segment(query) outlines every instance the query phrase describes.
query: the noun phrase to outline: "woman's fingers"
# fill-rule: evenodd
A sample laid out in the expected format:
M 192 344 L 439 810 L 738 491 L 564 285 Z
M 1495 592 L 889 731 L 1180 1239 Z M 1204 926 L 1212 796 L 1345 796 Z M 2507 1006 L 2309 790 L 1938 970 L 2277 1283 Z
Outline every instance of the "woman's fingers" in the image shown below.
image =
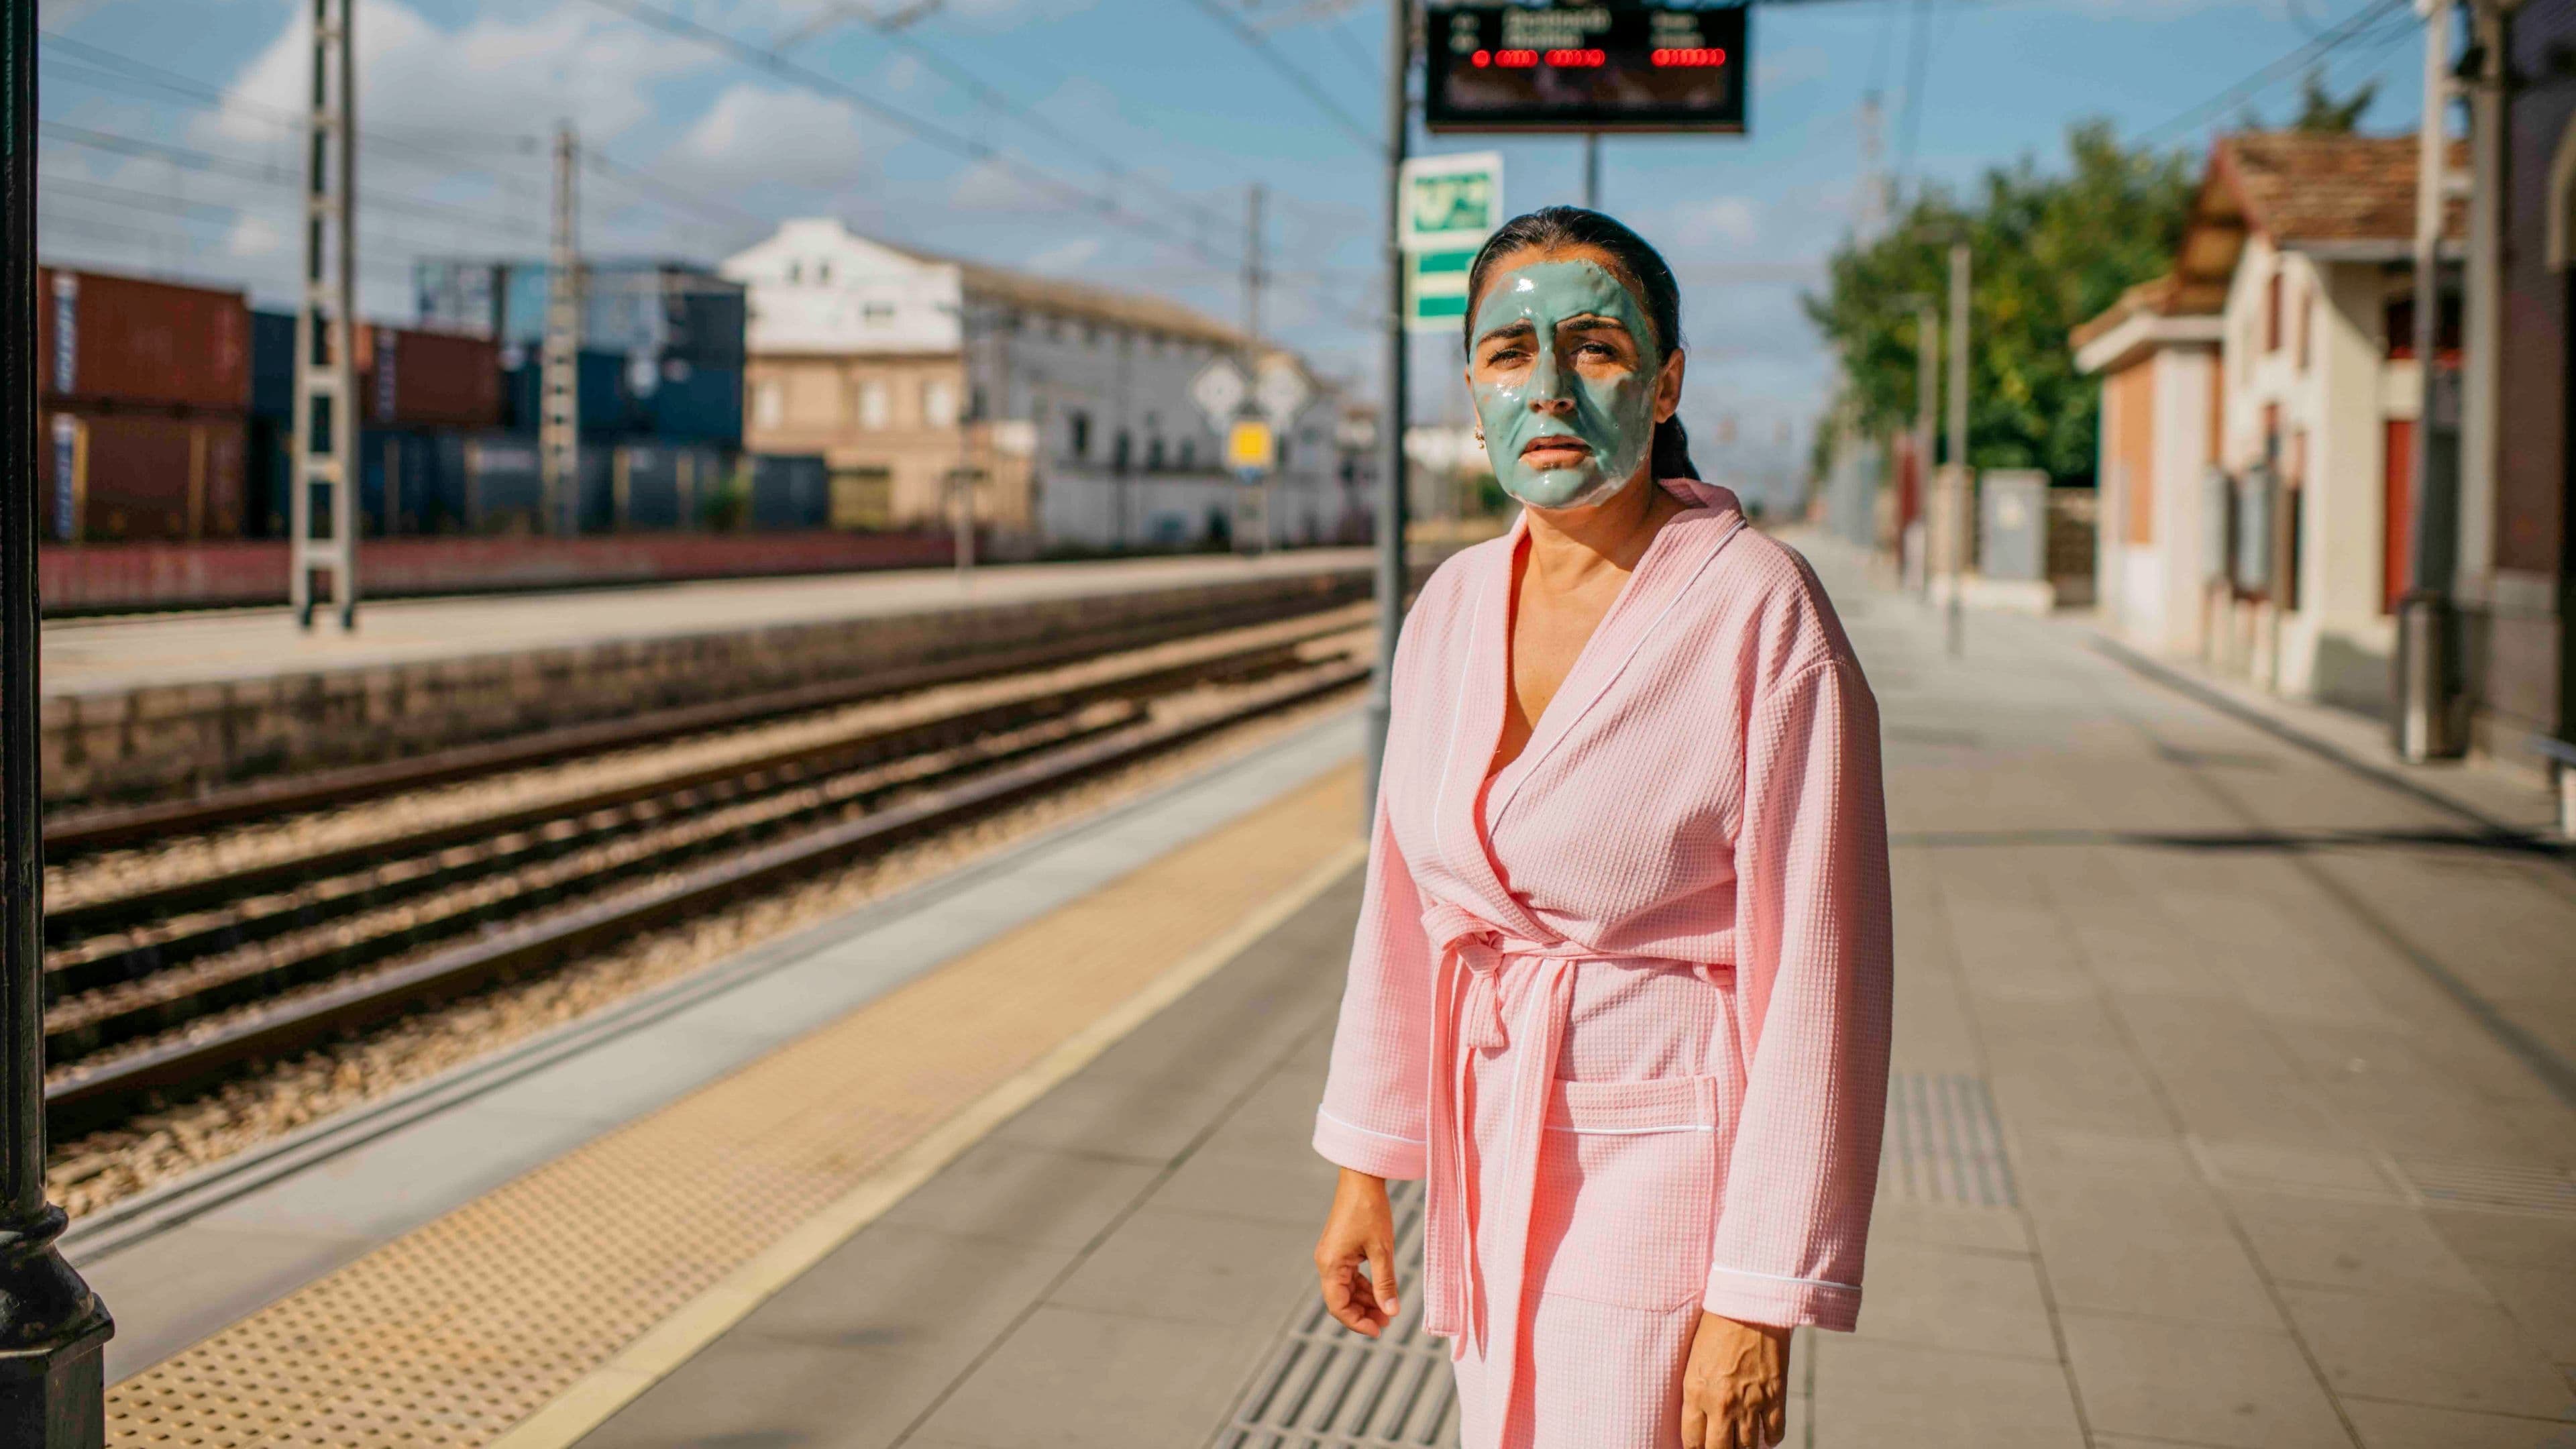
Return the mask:
M 1684 1449 L 1712 1449 L 1707 1443 L 1708 1416 L 1701 1403 L 1698 1392 L 1685 1392 L 1681 1408 L 1681 1442 Z
M 1775 1397 L 1763 1418 L 1763 1427 L 1766 1437 L 1762 1442 L 1766 1446 L 1776 1446 L 1785 1442 L 1785 1398 Z
M 1367 1249 L 1367 1259 L 1373 1271 L 1372 1290 L 1375 1304 L 1383 1316 L 1383 1321 L 1390 1322 L 1400 1310 L 1392 1242 L 1381 1238 Z

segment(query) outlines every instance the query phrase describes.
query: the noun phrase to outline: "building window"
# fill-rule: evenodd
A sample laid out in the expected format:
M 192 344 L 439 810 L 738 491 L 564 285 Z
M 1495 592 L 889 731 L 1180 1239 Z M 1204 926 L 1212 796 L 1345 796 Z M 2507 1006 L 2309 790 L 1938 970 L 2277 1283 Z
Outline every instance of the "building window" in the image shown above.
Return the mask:
M 2311 368 L 2313 322 L 2318 303 L 2312 290 L 2303 288 L 2297 318 L 2297 366 L 2303 374 Z
M 1086 460 L 1089 454 L 1090 434 L 1090 418 L 1086 411 L 1073 410 L 1067 412 L 1068 432 L 1068 450 L 1071 457 L 1077 460 Z
M 1148 471 L 1159 472 L 1165 469 L 1166 465 L 1165 441 L 1156 435 L 1148 440 L 1146 466 Z
M 857 392 L 857 421 L 860 428 L 872 430 L 883 429 L 889 425 L 891 409 L 890 389 L 882 379 L 871 379 L 860 382 Z
M 832 527 L 845 530 L 878 529 L 890 526 L 893 521 L 891 469 L 879 466 L 836 469 L 830 476 L 829 514 Z
M 2266 293 L 2265 352 L 2278 352 L 2283 342 L 2284 277 L 2277 268 L 2268 279 Z
M 1192 470 L 1196 464 L 1194 439 L 1184 438 L 1179 443 L 1179 466 L 1184 470 Z
M 955 394 L 950 382 L 944 379 L 925 379 L 922 386 L 921 403 L 925 425 L 944 428 L 955 425 Z
M 1114 472 L 1122 476 L 1130 470 L 1132 455 L 1132 436 L 1128 430 L 1120 428 L 1115 435 L 1113 443 L 1112 466 Z
M 786 279 L 789 284 L 793 285 L 802 284 L 802 265 L 800 261 L 792 260 L 786 266 Z
M 827 259 L 816 262 L 816 276 L 818 284 L 827 286 L 831 284 L 832 276 L 831 264 Z
M 776 428 L 783 424 L 784 410 L 783 386 L 777 378 L 763 379 L 755 390 L 753 407 L 755 427 Z
M 881 327 L 891 325 L 895 315 L 895 305 L 890 301 L 875 300 L 866 302 L 863 307 L 863 313 L 866 324 L 872 327 Z

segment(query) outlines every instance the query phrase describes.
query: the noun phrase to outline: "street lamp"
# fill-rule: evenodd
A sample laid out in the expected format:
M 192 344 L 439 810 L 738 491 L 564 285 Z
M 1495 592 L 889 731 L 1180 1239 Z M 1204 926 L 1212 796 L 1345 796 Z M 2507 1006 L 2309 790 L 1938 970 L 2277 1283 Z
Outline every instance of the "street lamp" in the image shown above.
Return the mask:
M 41 767 L 40 754 L 35 261 L 36 0 L 0 0 L 0 144 L 6 147 L 6 195 L 0 213 L 6 260 L 0 262 L 0 335 L 5 335 L 5 400 L 0 400 L 0 853 L 0 1030 L 6 1030 L 0 1049 L 0 1445 L 47 1449 L 89 1449 L 104 1442 L 102 1349 L 114 1328 L 106 1309 L 54 1246 L 67 1215 L 46 1201 L 44 1185 Z

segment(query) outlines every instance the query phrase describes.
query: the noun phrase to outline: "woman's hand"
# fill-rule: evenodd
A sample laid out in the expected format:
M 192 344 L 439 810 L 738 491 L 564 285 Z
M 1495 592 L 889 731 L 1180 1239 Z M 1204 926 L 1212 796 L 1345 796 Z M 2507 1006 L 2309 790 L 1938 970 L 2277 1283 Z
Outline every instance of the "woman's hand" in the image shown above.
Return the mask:
M 1688 1358 L 1683 1381 L 1682 1436 L 1683 1449 L 1770 1449 L 1785 1437 L 1786 1382 L 1790 1329 L 1745 1323 L 1703 1312 Z
M 1384 1179 L 1345 1168 L 1341 1171 L 1330 1213 L 1314 1253 L 1323 1300 L 1333 1318 L 1353 1331 L 1374 1338 L 1391 1322 L 1399 1308 L 1393 1258 L 1393 1225 Z

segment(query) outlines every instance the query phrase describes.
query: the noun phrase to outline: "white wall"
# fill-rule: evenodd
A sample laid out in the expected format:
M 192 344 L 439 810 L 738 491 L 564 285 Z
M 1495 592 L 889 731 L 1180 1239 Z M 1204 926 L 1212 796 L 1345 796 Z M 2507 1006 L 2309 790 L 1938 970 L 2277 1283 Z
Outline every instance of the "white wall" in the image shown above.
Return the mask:
M 748 344 L 751 352 L 828 354 L 951 353 L 958 351 L 959 268 L 949 264 L 922 261 L 855 235 L 834 219 L 788 220 L 769 238 L 725 260 L 720 274 L 748 286 L 750 313 Z

